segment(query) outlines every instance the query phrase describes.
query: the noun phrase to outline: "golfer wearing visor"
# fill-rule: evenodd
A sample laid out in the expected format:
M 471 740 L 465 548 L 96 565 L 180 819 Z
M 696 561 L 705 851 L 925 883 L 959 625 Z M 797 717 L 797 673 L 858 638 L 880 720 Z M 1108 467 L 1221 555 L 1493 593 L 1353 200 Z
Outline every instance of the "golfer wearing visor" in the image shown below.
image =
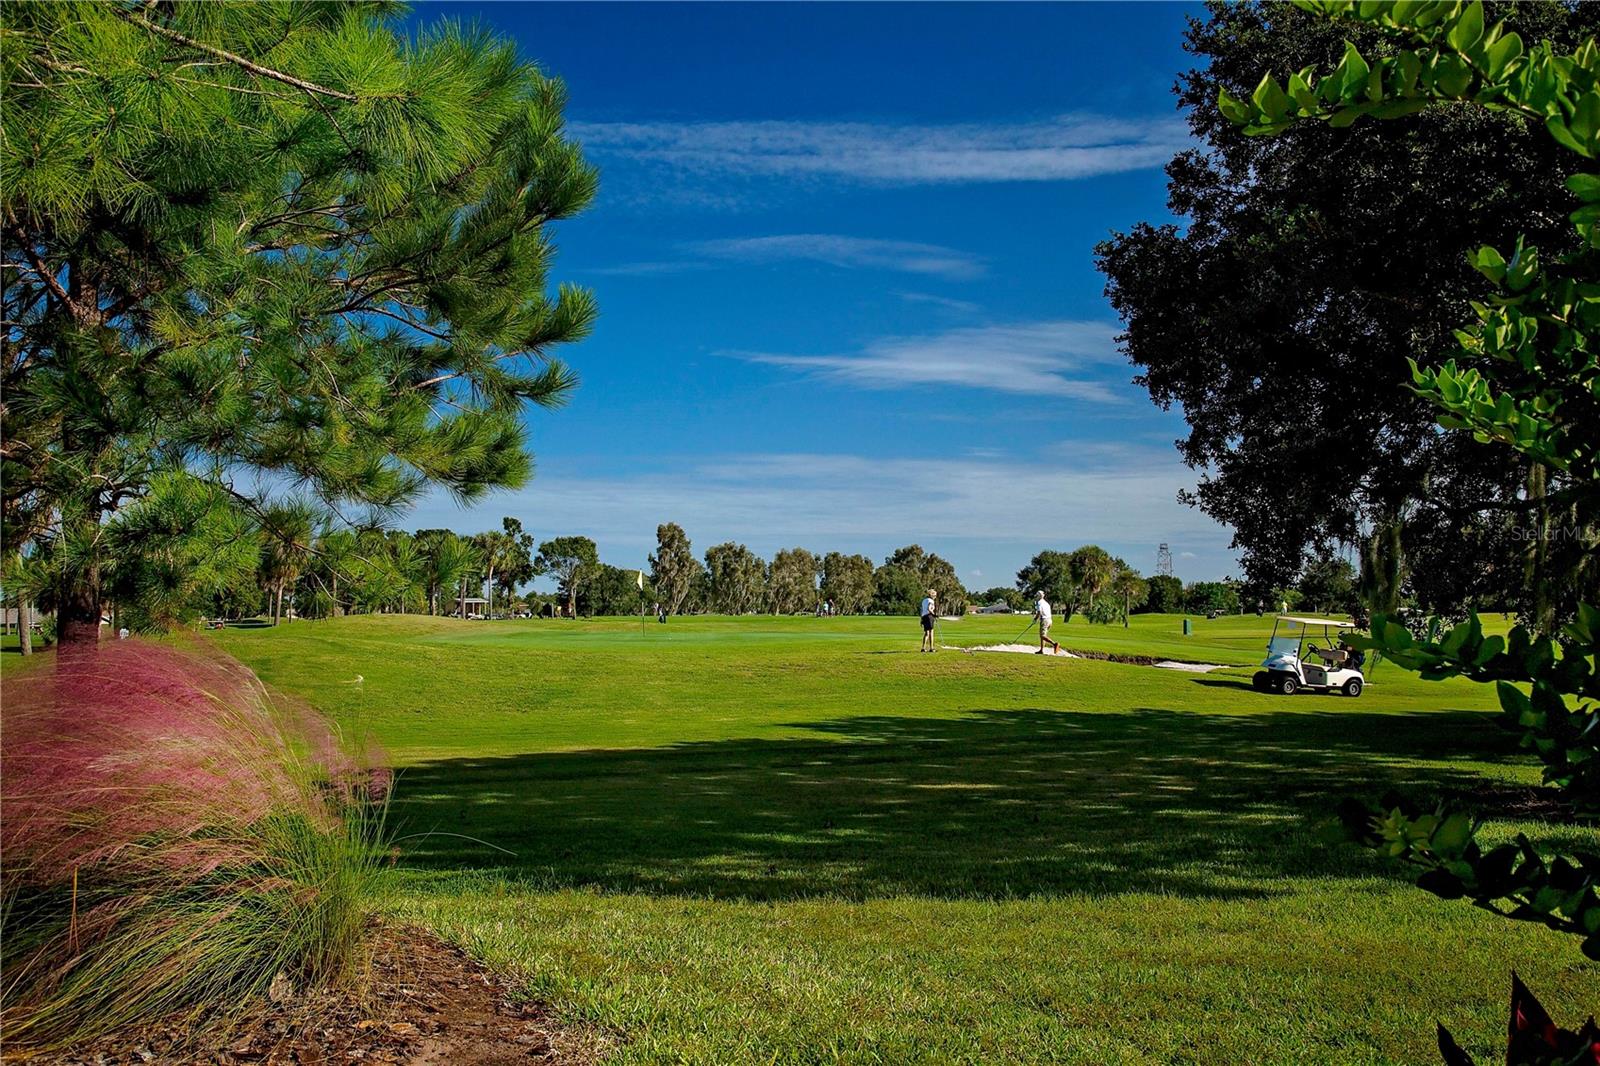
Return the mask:
M 919 651 L 931 653 L 935 651 L 934 638 L 934 629 L 936 617 L 935 609 L 936 591 L 929 588 L 921 602 L 920 611 L 922 627 L 922 645 Z
M 1034 610 L 1034 614 L 1037 621 L 1040 641 L 1039 648 L 1037 654 L 1045 654 L 1047 646 L 1051 647 L 1055 653 L 1060 653 L 1060 646 L 1049 637 L 1049 632 L 1053 622 L 1052 608 L 1042 590 L 1038 595 Z

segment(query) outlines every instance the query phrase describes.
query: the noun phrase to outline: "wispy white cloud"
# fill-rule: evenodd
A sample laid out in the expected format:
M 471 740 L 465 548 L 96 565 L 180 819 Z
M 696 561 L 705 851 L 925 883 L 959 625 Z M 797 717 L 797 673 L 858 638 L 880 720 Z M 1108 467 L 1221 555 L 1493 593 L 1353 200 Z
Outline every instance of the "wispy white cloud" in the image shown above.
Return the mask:
M 909 303 L 930 305 L 961 314 L 972 314 L 981 310 L 980 305 L 974 302 L 921 292 L 900 292 L 895 294 L 901 299 Z
M 957 280 L 971 279 L 984 273 L 986 266 L 981 258 L 953 249 L 933 244 L 826 234 L 788 234 L 703 241 L 689 247 L 698 254 L 715 259 L 749 263 L 767 263 L 794 260 L 809 260 L 841 267 L 875 269 L 936 276 Z
M 571 133 L 598 159 L 614 158 L 701 176 L 808 177 L 891 185 L 1070 180 L 1160 166 L 1189 142 L 1184 124 L 1174 117 L 1119 119 L 1093 115 L 1066 115 L 1042 121 L 927 125 L 862 122 L 747 121 L 720 122 L 617 122 L 572 124 Z
M 952 280 L 968 280 L 981 276 L 988 267 L 981 257 L 948 247 L 926 243 L 831 234 L 806 233 L 770 235 L 697 241 L 681 245 L 682 258 L 644 261 L 594 269 L 593 273 L 616 275 L 656 275 L 710 269 L 729 264 L 766 264 L 800 261 L 818 262 L 847 269 L 870 269 L 937 277 Z
M 704 269 L 711 264 L 699 260 L 687 258 L 683 259 L 640 261 L 609 266 L 588 268 L 587 273 L 598 275 L 619 276 L 650 276 L 674 274 Z
M 1145 568 L 1153 564 L 1157 543 L 1188 546 L 1184 559 L 1201 558 L 1186 576 L 1221 575 L 1233 567 L 1227 530 L 1177 501 L 1178 490 L 1193 487 L 1195 478 L 1170 448 L 1103 449 L 1076 462 L 965 458 L 882 458 L 843 454 L 785 453 L 660 462 L 622 475 L 580 478 L 549 469 L 526 488 L 476 505 L 483 518 L 467 518 L 442 495 L 420 506 L 410 521 L 419 528 L 442 524 L 465 530 L 495 524 L 502 514 L 522 515 L 539 536 L 578 532 L 598 539 L 604 553 L 641 557 L 652 546 L 657 523 L 670 520 L 682 524 L 700 549 L 731 537 L 765 553 L 797 544 L 824 550 L 861 550 L 877 556 L 908 542 L 951 544 L 957 566 L 978 564 L 994 573 L 1020 565 L 1037 549 L 1095 542 Z M 538 516 L 559 516 L 560 529 L 544 530 Z
M 1064 320 L 955 329 L 933 335 L 880 338 L 853 353 L 812 355 L 757 352 L 721 352 L 752 362 L 817 373 L 823 377 L 873 388 L 897 388 L 915 386 L 956 386 L 1030 395 L 1063 397 L 1102 402 L 1116 402 L 1119 398 L 1103 378 L 1103 367 L 1123 362 L 1114 340 L 1118 330 L 1114 324 L 1097 321 Z

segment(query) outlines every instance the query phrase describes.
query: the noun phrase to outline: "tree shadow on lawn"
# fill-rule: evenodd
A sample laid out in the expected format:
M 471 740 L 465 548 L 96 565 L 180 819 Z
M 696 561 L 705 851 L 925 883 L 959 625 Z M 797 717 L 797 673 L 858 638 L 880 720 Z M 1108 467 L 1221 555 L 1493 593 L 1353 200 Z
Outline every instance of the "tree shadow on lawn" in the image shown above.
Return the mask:
M 1220 677 L 1202 677 L 1192 679 L 1192 683 L 1202 686 L 1202 687 L 1254 691 L 1254 687 L 1250 681 Z M 1316 699 L 1317 693 L 1307 693 L 1301 696 L 1282 697 L 1286 699 Z
M 822 895 L 861 899 L 906 894 L 961 898 L 1148 892 L 1217 899 L 1270 896 L 1284 877 L 1405 876 L 1354 848 L 1328 845 L 1319 834 L 1340 798 L 1399 788 L 1419 797 L 1469 794 L 1485 777 L 1465 763 L 1516 759 L 1512 742 L 1481 713 L 1272 712 L 1244 717 L 1144 709 L 1127 714 L 1032 710 L 980 711 L 958 719 L 868 715 L 792 725 L 828 739 L 736 740 L 627 751 L 589 751 L 434 761 L 403 772 L 392 811 L 410 867 L 491 869 L 550 887 L 748 899 L 791 899 Z

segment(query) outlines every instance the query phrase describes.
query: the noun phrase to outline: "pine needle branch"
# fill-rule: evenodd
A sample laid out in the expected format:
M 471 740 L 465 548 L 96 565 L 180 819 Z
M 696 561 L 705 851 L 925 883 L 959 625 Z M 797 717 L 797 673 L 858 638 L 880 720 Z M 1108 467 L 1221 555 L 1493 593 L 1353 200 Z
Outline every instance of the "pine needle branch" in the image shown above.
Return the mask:
M 227 61 L 254 75 L 282 83 L 312 94 L 327 96 L 350 102 L 358 102 L 359 96 L 316 84 L 253 62 L 245 57 L 191 38 L 179 32 L 119 9 L 116 13 L 125 20 L 156 35 Z

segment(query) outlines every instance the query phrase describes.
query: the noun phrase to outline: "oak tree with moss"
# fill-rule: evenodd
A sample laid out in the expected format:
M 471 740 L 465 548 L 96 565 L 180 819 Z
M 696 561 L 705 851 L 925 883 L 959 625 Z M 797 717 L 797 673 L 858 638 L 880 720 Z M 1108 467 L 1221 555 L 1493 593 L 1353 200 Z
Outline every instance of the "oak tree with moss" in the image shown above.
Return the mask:
M 1567 51 L 1546 40 L 1528 44 L 1502 23 L 1490 23 L 1481 2 L 1403 0 L 1393 4 L 1298 0 L 1302 7 L 1320 15 L 1353 19 L 1383 30 L 1385 48 L 1369 56 L 1350 43 L 1332 69 L 1304 68 L 1281 79 L 1268 72 L 1247 100 L 1220 93 L 1221 112 L 1251 135 L 1273 135 L 1299 122 L 1322 121 L 1338 129 L 1367 117 L 1395 119 L 1442 100 L 1495 110 L 1535 125 L 1584 162 L 1567 181 L 1576 249 L 1546 256 L 1525 238 L 1504 249 L 1486 245 L 1470 253 L 1469 262 L 1487 281 L 1472 320 L 1456 332 L 1457 348 L 1439 365 L 1412 364 L 1412 389 L 1436 408 L 1440 425 L 1527 461 L 1544 474 L 1528 490 L 1540 513 L 1576 531 L 1565 568 L 1588 596 L 1569 623 L 1559 624 L 1534 569 L 1534 609 L 1507 636 L 1486 635 L 1476 615 L 1447 633 L 1419 638 L 1393 617 L 1375 617 L 1371 637 L 1357 641 L 1428 679 L 1459 677 L 1496 685 L 1503 724 L 1544 762 L 1544 776 L 1576 821 L 1600 822 L 1600 566 L 1600 215 L 1600 48 L 1592 38 Z M 1350 830 L 1374 847 L 1424 868 L 1421 883 L 1435 893 L 1578 936 L 1585 954 L 1600 960 L 1600 855 L 1580 847 L 1542 851 L 1525 838 L 1486 849 L 1476 840 L 1477 821 L 1464 811 L 1423 810 L 1401 795 L 1377 805 L 1349 804 L 1345 813 Z M 1600 1029 L 1578 1038 L 1586 1057 L 1600 1052 Z M 1513 1061 L 1554 1061 L 1518 1053 L 1513 1029 Z

